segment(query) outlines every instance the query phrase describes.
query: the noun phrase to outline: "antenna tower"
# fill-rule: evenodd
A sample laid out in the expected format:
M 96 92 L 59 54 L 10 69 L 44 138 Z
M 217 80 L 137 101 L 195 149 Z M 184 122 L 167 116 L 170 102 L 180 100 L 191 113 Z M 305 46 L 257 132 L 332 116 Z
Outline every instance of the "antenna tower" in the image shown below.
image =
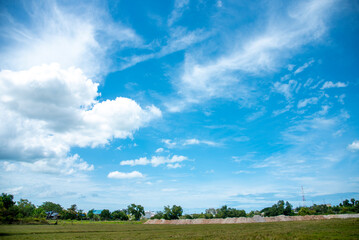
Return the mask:
M 305 199 L 303 186 L 301 186 L 302 194 L 302 199 L 304 208 L 305 206 L 305 202 L 306 200 Z

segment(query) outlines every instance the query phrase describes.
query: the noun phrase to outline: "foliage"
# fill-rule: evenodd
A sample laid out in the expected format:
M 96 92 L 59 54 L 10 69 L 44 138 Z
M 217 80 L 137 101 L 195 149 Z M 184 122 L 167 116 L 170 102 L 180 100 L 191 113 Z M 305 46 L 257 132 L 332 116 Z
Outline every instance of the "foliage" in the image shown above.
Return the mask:
M 36 208 L 33 212 L 33 215 L 31 215 L 35 218 L 44 218 L 46 217 L 46 213 L 44 209 L 41 207 Z
M 13 200 L 14 196 L 10 194 L 2 193 L 1 197 L 0 195 L 0 200 L 1 206 L 5 208 L 6 209 L 8 209 L 15 205 L 15 202 Z
M 228 207 L 226 204 L 219 209 L 217 209 L 215 217 L 218 218 L 236 217 L 246 217 L 246 212 L 244 210 L 240 210 L 233 208 L 228 208 Z
M 129 220 L 129 218 L 125 212 L 120 210 L 117 210 L 113 212 L 112 213 L 111 215 L 112 219 L 116 220 L 120 220 L 125 221 Z
M 20 218 L 29 217 L 33 216 L 33 214 L 36 208 L 35 205 L 34 205 L 26 199 L 20 199 L 17 203 L 19 213 L 18 216 Z
M 163 219 L 164 217 L 164 215 L 162 211 L 158 211 L 153 217 L 150 218 L 153 219 Z
M 164 209 L 164 213 L 163 215 L 164 219 L 170 220 L 173 219 L 179 219 L 180 216 L 182 216 L 183 210 L 181 206 L 179 206 L 173 205 L 171 209 L 170 206 L 165 206 Z
M 52 211 L 57 213 L 62 214 L 63 210 L 62 206 L 60 204 L 52 203 L 54 202 L 50 202 L 46 201 L 48 202 L 44 202 L 40 207 L 44 209 L 46 213 L 47 212 Z
M 133 204 L 129 205 L 127 210 L 117 210 L 112 213 L 107 209 L 103 210 L 100 215 L 94 214 L 94 209 L 90 210 L 87 215 L 82 210 L 78 210 L 76 204 L 71 205 L 68 209 L 64 210 L 61 205 L 51 202 L 45 202 L 41 205 L 37 207 L 26 199 L 21 199 L 17 202 L 14 201 L 14 195 L 3 193 L 0 197 L 0 223 L 38 223 L 45 222 L 46 212 L 52 211 L 61 214 L 61 218 L 65 220 L 81 220 L 92 219 L 96 221 L 103 220 L 116 220 L 125 221 L 129 220 L 129 213 L 134 220 L 140 220 L 145 213 L 144 208 L 140 205 Z M 293 212 L 293 207 L 289 202 L 279 201 L 271 207 L 264 208 L 260 211 L 251 211 L 247 215 L 245 211 L 229 207 L 225 205 L 218 209 L 211 208 L 206 210 L 205 213 L 193 214 L 187 214 L 182 217 L 183 211 L 182 206 L 165 206 L 163 212 L 158 212 L 151 219 L 190 219 L 203 218 L 207 219 L 216 218 L 251 217 L 258 215 L 270 216 L 285 215 L 289 216 L 294 215 L 302 215 L 300 216 L 311 215 L 338 214 L 351 213 L 359 213 L 359 201 L 353 198 L 349 200 L 347 198 L 337 206 L 333 206 L 322 204 L 318 205 L 314 204 L 309 207 L 297 207 Z
M 143 216 L 145 214 L 144 209 L 144 207 L 140 205 L 132 204 L 128 206 L 128 210 L 129 214 L 131 214 L 135 219 L 136 220 L 140 220 L 141 216 Z
M 89 219 L 93 219 L 94 217 L 94 209 L 92 209 L 88 211 L 87 215 Z
M 111 214 L 109 210 L 108 209 L 104 209 L 104 211 L 103 209 L 100 215 L 100 219 L 103 220 L 109 220 L 111 218 Z
M 287 201 L 285 204 L 283 200 L 281 200 L 279 201 L 271 207 L 264 208 L 261 212 L 265 215 L 263 216 L 273 216 L 284 215 L 289 216 L 294 215 L 293 209 L 291 204 Z
M 13 195 L 4 193 L 2 193 L 2 195 L 0 197 L 0 222 L 5 223 L 11 223 L 18 219 L 16 216 L 17 216 L 19 211 L 18 208 L 13 200 Z

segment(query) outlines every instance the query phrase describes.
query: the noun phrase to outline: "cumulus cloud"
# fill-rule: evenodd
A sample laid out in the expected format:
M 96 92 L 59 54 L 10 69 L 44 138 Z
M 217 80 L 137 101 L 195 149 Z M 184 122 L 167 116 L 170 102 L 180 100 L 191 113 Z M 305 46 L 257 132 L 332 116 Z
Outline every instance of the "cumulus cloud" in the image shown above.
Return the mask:
M 2 113 L 0 117 L 1 122 L 0 129 L 0 159 L 7 160 L 34 162 L 43 159 L 67 159 L 71 146 L 85 147 L 89 146 L 94 147 L 107 144 L 114 138 L 131 138 L 134 132 L 152 120 L 161 116 L 161 111 L 154 106 L 149 106 L 143 109 L 134 100 L 119 97 L 114 100 L 108 100 L 100 102 L 96 99 L 99 95 L 97 90 L 98 84 L 87 78 L 80 69 L 74 68 L 63 69 L 57 64 L 36 66 L 25 71 L 16 71 L 4 70 L 0 72 L 0 109 Z
M 317 104 L 318 100 L 318 98 L 317 97 L 313 97 L 311 98 L 303 99 L 299 101 L 297 107 L 300 108 L 306 107 L 309 104 Z
M 359 149 L 359 140 L 355 140 L 355 141 L 352 142 L 354 143 L 349 144 L 347 148 L 349 149 L 347 150 L 354 151 L 358 151 Z
M 151 164 L 154 167 L 156 167 L 163 164 L 167 164 L 167 166 L 167 167 L 172 168 L 175 166 L 174 163 L 178 163 L 183 161 L 188 160 L 188 158 L 184 156 L 181 156 L 175 155 L 171 157 L 169 156 L 166 157 L 162 156 L 152 156 L 151 160 L 146 157 L 141 158 L 133 160 L 129 160 L 121 161 L 120 164 L 121 165 L 137 166 L 138 165 L 147 165 Z M 169 163 L 170 165 L 169 167 L 168 165 Z
M 341 88 L 346 87 L 349 85 L 346 83 L 341 82 L 333 83 L 332 81 L 329 81 L 325 82 L 321 88 L 321 89 L 336 88 Z
M 130 172 L 128 173 L 116 171 L 112 172 L 111 171 L 108 175 L 108 178 L 117 179 L 128 179 L 139 178 L 143 178 L 144 176 L 143 174 L 137 171 Z
M 180 168 L 183 166 L 181 164 L 177 163 L 173 164 L 167 164 L 167 167 L 173 169 Z

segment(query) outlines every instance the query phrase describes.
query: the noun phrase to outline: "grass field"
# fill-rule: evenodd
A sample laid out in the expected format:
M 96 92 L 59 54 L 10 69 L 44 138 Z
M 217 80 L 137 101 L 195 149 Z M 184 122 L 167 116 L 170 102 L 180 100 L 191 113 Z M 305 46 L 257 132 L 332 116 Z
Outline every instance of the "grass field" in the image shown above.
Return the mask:
M 101 223 L 94 223 L 84 222 L 77 224 L 72 224 L 69 222 L 61 223 L 57 225 L 0 225 L 0 239 L 223 239 L 324 239 L 359 239 L 359 219 L 333 219 L 331 220 L 292 222 L 258 223 L 244 224 L 203 225 L 151 225 L 135 224 Z

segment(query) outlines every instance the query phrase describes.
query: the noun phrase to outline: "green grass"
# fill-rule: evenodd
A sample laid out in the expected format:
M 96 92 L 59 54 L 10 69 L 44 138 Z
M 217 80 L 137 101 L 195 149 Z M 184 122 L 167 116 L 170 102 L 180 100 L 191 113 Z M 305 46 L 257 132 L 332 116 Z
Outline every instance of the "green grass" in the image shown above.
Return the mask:
M 229 239 L 359 239 L 359 219 L 334 219 L 330 220 L 293 222 L 257 223 L 246 224 L 200 225 L 155 225 L 133 224 L 117 224 L 91 223 L 73 224 L 69 223 L 54 225 L 0 225 L 0 239 L 102 239 L 222 239 L 220 240 Z
M 101 221 L 83 220 L 80 221 L 76 220 L 58 220 L 58 225 L 65 225 L 82 224 L 142 224 L 147 220 L 135 221 Z M 50 224 L 53 224 L 57 221 L 55 220 L 48 220 L 49 225 Z

